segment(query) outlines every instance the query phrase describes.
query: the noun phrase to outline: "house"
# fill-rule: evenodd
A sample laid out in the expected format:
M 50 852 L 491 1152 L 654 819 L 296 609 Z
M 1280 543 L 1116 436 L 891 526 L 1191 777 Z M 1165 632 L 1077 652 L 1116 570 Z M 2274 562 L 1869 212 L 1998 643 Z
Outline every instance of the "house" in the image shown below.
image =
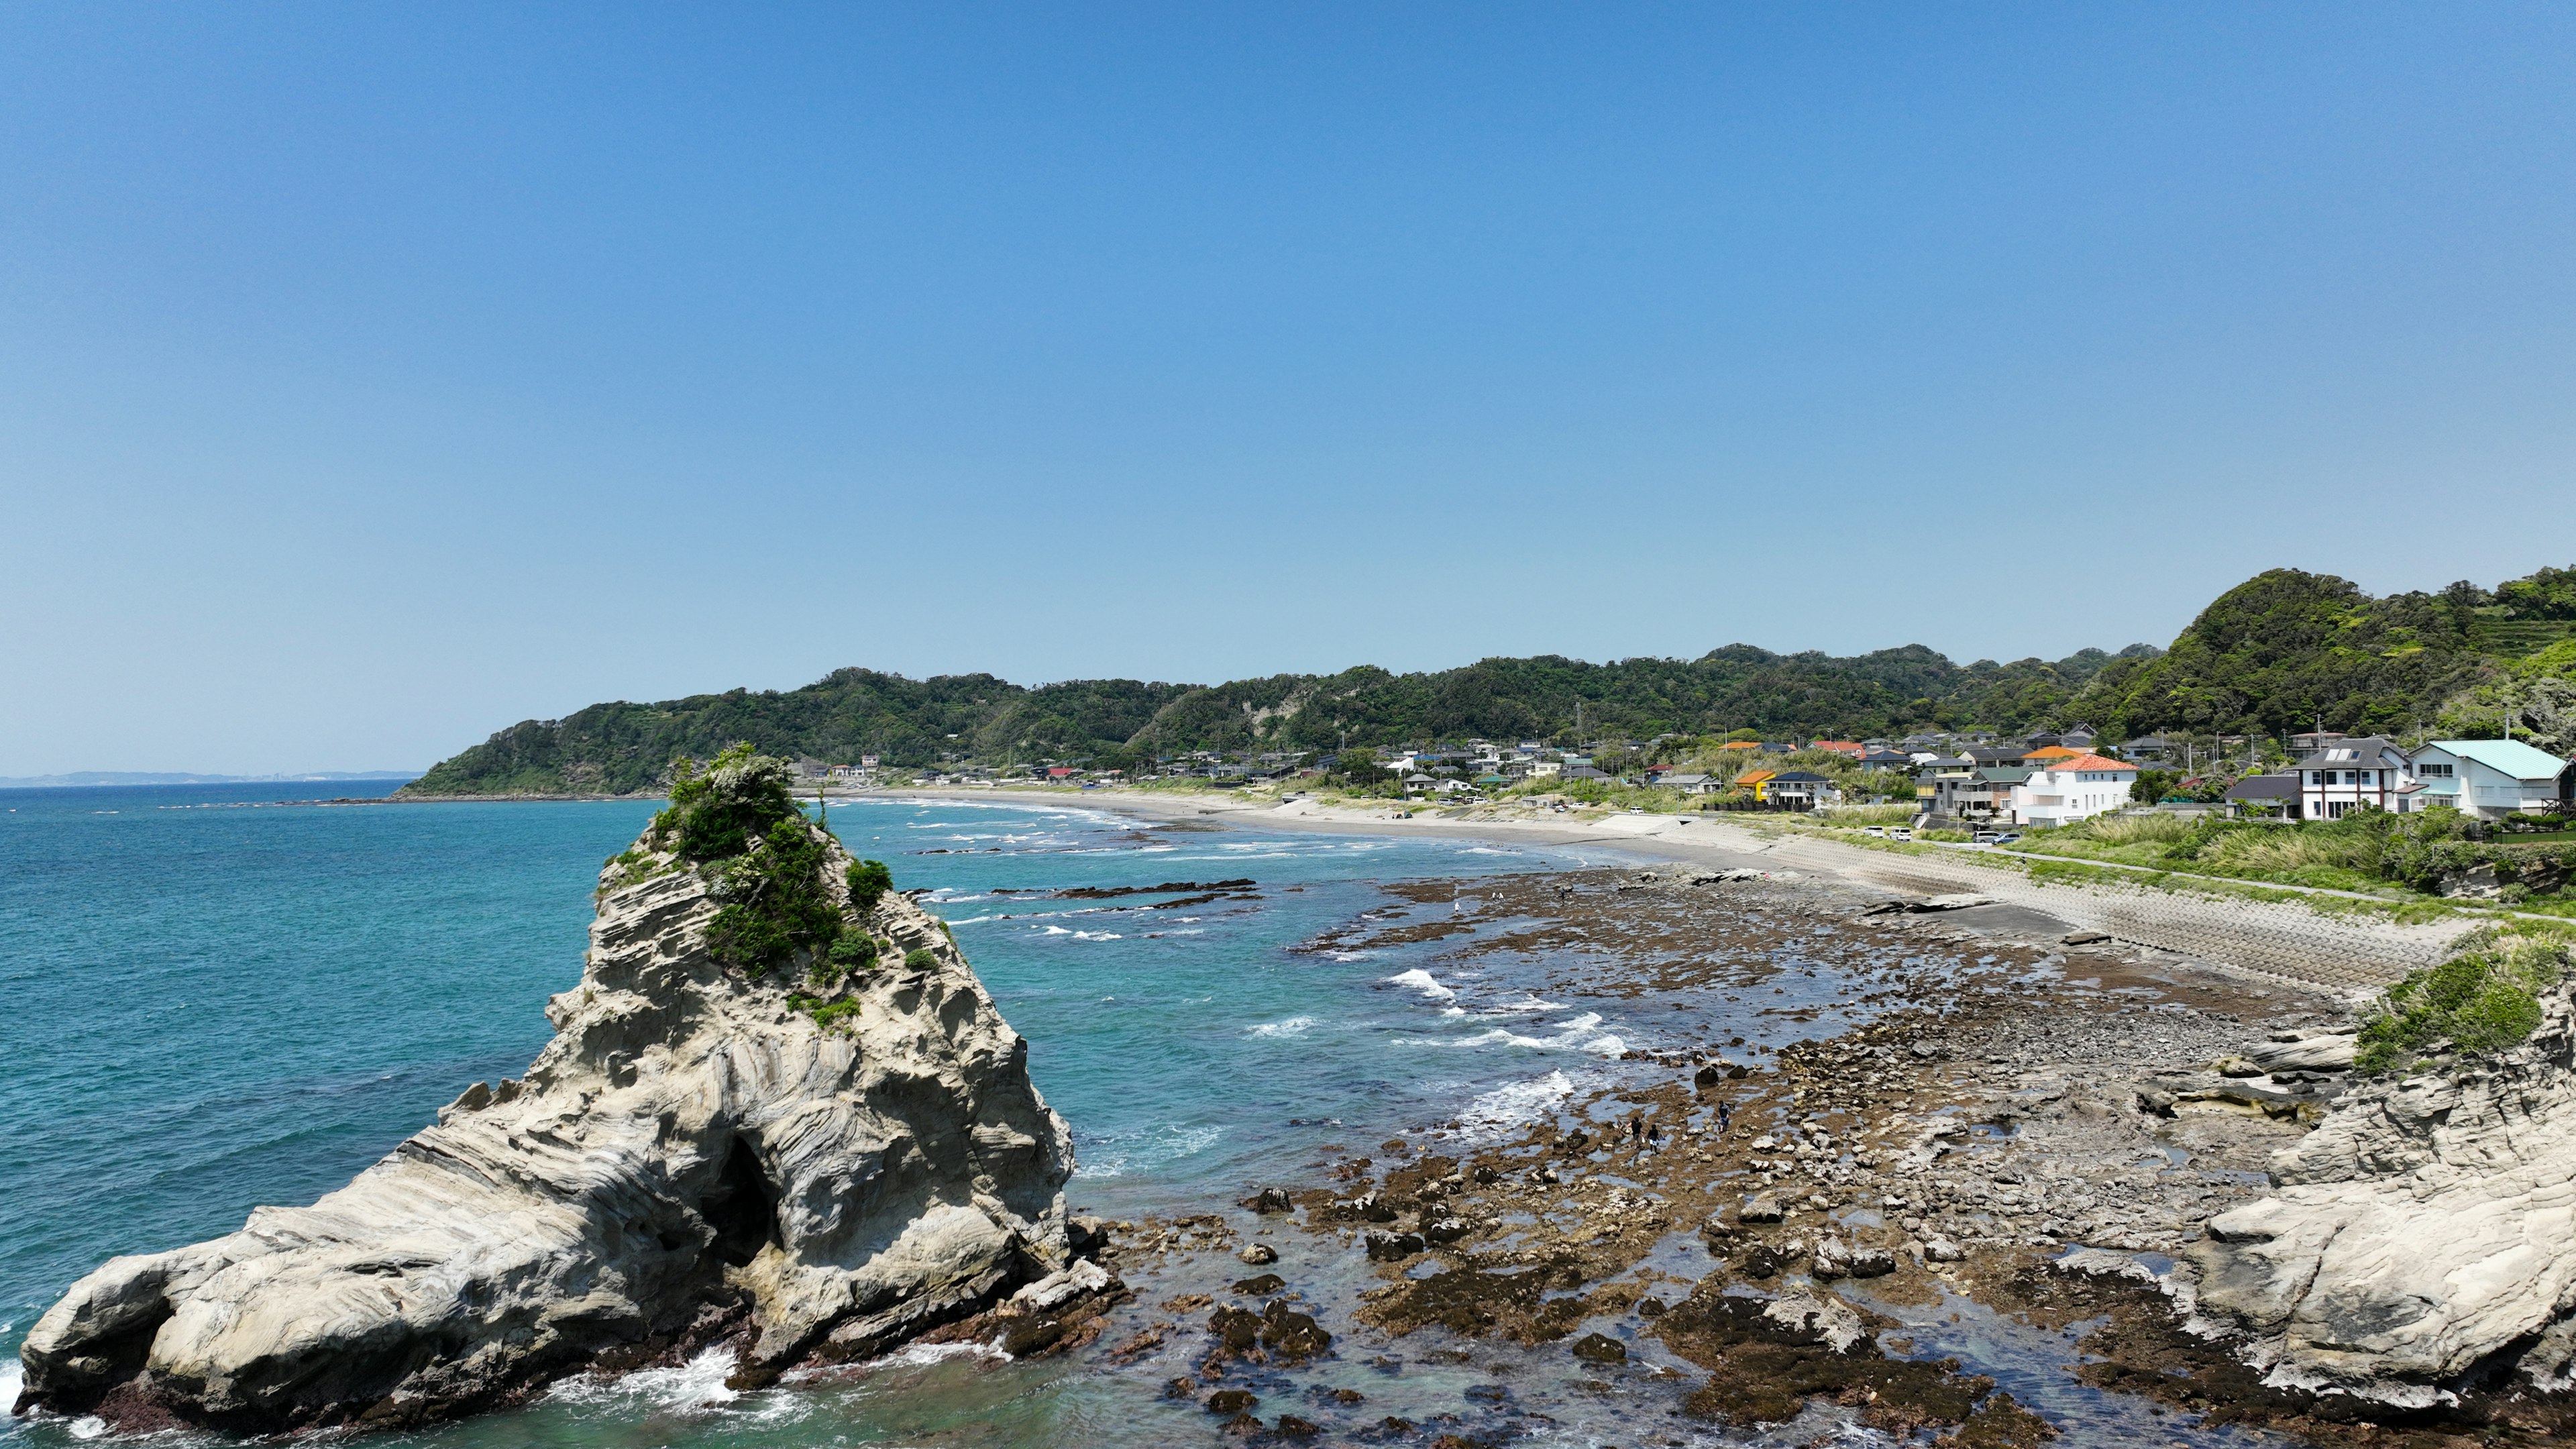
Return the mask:
M 1078 767 L 1058 765 L 1045 768 L 1045 776 L 1051 781 L 1062 781 L 1082 773 Z
M 2287 750 L 2294 759 L 2306 756 L 2352 738 L 2342 731 L 2320 731 L 2295 733 L 2287 737 Z
M 1564 768 L 1562 760 L 1533 760 L 1528 766 L 1527 773 L 1531 778 L 1544 778 L 1558 776 Z
M 1926 809 L 1942 811 L 1939 801 L 1941 782 L 1966 778 L 1978 768 L 1974 761 L 1964 756 L 1950 757 L 1934 757 L 1921 761 L 1915 775 L 1917 801 Z
M 2055 758 L 2030 768 L 2029 776 L 2011 791 L 2013 823 L 2036 826 L 2064 825 L 2123 808 L 2130 800 L 2130 788 L 2138 776 L 2138 766 L 2096 754 L 2082 754 L 2067 758 Z
M 2020 763 L 2029 767 L 2037 768 L 2059 759 L 2072 758 L 2089 752 L 2068 747 L 2061 744 L 2047 744 L 2031 750 L 2022 756 Z
M 2515 813 L 2566 813 L 2576 801 L 2576 765 L 2517 740 L 2447 740 L 2430 742 L 2409 755 L 2410 771 L 2423 788 L 2413 798 L 2414 809 L 2446 804 L 2488 821 Z
M 2180 748 L 2174 742 L 2163 737 L 2150 735 L 2129 740 L 2118 747 L 2122 757 L 2140 766 L 2168 764 Z
M 1569 780 L 1584 780 L 1611 781 L 1614 777 L 1587 764 L 1569 764 L 1559 772 L 1560 777 Z
M 2012 818 L 2013 792 L 2035 772 L 2023 766 L 1986 766 L 1948 772 L 1934 781 L 1928 807 L 1937 816 L 1966 821 L 1989 821 Z M 1923 798 L 1922 786 L 1918 786 L 1918 800 Z
M 1417 793 L 1431 788 L 1437 783 L 1432 776 L 1414 771 L 1403 776 L 1400 783 L 1407 793 Z
M 1760 743 L 1753 741 L 1730 741 L 1718 746 L 1722 751 L 1737 752 L 1759 752 L 1764 748 Z
M 1857 759 L 1863 771 L 1903 770 L 1911 769 L 1915 762 L 1913 756 L 1884 747 L 1870 748 Z
M 1831 803 L 1839 798 L 1839 793 L 1827 777 L 1803 771 L 1777 772 L 1757 790 L 1757 798 L 1768 804 L 1791 810 L 1813 810 L 1818 804 Z
M 1966 756 L 1978 767 L 2003 767 L 2020 766 L 2028 749 L 2019 745 L 2002 746 L 1976 746 L 1966 751 Z
M 2277 816 L 2287 819 L 2297 819 L 2303 777 L 2296 773 L 2247 775 L 2229 786 L 2222 797 L 2233 816 Z
M 2078 725 L 2064 734 L 2057 742 L 2071 749 L 2088 752 L 2092 751 L 2096 744 L 2096 736 L 2088 725 Z
M 1709 774 L 1673 771 L 1659 776 L 1655 783 L 1693 795 L 1716 793 L 1726 787 Z
M 1857 741 L 1817 739 L 1810 742 L 1809 748 L 1831 752 L 1857 758 L 1866 753 L 1866 747 Z
M 2385 737 L 2348 738 L 2334 735 L 2325 746 L 2298 759 L 2296 769 L 2302 781 L 2298 817 L 2307 820 L 2338 820 L 2360 805 L 2394 811 L 2411 769 L 2406 755 Z
M 1780 772 L 1770 769 L 1755 769 L 1738 774 L 1732 783 L 1734 788 L 1750 791 L 1757 802 L 1764 800 L 1763 788 Z

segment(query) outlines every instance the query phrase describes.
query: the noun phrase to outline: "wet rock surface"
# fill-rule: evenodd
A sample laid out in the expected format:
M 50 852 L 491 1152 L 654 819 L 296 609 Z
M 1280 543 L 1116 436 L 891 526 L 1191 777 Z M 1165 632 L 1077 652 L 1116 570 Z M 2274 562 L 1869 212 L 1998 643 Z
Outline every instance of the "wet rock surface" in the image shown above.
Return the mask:
M 1395 888 L 1441 918 L 1433 969 L 1441 981 L 1498 956 L 1549 964 L 1548 996 L 1612 996 L 1822 1030 L 1769 1048 L 1738 1033 L 1639 1043 L 1595 1084 L 1512 1132 L 1434 1122 L 1366 1151 L 1342 1148 L 1298 1174 L 1247 1186 L 1245 1227 L 1290 1220 L 1328 1260 L 1377 1280 L 1345 1306 L 1308 1300 L 1334 1333 L 1337 1362 L 1366 1344 L 1414 1345 L 1402 1373 L 1486 1343 L 1555 1354 L 1568 1373 L 1607 1373 L 1729 1430 L 1829 1422 L 1966 1444 L 2182 1442 L 2221 1425 L 2268 1428 L 2317 1442 L 2439 1443 L 2469 1420 L 2430 1424 L 2271 1388 L 2224 1347 L 2188 1333 L 2174 1299 L 2174 1257 L 2206 1238 L 2211 1220 L 2265 1196 L 2267 1162 L 2300 1144 L 2350 1091 L 2350 1001 L 2099 940 L 2074 950 L 2018 919 L 1990 934 L 1961 912 L 1867 914 L 1872 900 L 1810 881 L 1595 872 Z M 1478 1397 L 1450 1430 L 1496 1441 L 1540 1428 L 1587 1379 L 1572 1378 L 1544 1411 L 1528 1386 Z M 1843 975 L 1841 998 L 1761 1005 L 1762 986 L 1821 968 Z M 1334 937 L 1346 946 L 1425 941 L 1389 910 Z M 2026 1344 L 2007 1367 L 1977 1359 L 2003 1339 Z M 1285 1278 L 1287 1294 L 1318 1289 L 1312 1266 Z M 2512 1411 L 2537 1424 L 2553 1411 L 2526 1397 Z M 2069 1363 L 2067 1332 L 2083 1333 L 2081 1362 Z M 2079 1383 L 2110 1397 L 2066 1401 Z

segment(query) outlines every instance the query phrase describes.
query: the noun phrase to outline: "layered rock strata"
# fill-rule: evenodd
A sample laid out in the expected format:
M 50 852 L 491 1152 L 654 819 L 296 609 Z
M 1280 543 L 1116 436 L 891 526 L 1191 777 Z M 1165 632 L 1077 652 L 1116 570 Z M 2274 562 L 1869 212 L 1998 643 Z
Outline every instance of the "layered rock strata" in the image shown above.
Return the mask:
M 940 925 L 899 893 L 854 910 L 844 876 L 849 859 L 828 839 L 822 876 L 854 942 L 862 930 L 882 945 L 878 963 L 824 987 L 805 977 L 816 956 L 754 976 L 711 955 L 706 933 L 729 889 L 723 869 L 681 860 L 652 835 L 605 871 L 583 977 L 546 1007 L 557 1034 L 521 1080 L 475 1085 L 393 1152 L 309 1208 L 260 1207 L 238 1233 L 171 1251 L 115 1259 L 81 1280 L 44 1315 L 24 1344 L 25 1408 L 97 1414 L 128 1428 L 180 1422 L 257 1432 L 330 1424 L 401 1425 L 510 1402 L 550 1379 L 594 1364 L 634 1364 L 730 1339 L 755 1377 L 797 1360 L 861 1358 L 1008 1299 L 1016 1287 L 1074 1281 L 1062 1192 L 1073 1162 L 1068 1130 L 1030 1084 L 1024 1048 Z
M 2518 1378 L 2543 1389 L 2566 1389 L 2576 1358 L 2576 1028 L 2576 1006 L 2563 988 L 2544 999 L 2542 1026 L 2525 1044 L 2469 1068 L 2356 1086 L 2312 1134 L 2272 1159 L 2273 1194 L 2212 1218 L 2207 1240 L 2192 1247 L 2198 1309 L 2214 1325 L 2243 1337 L 2242 1350 L 2273 1386 L 2343 1394 L 2398 1406 L 2429 1407 Z

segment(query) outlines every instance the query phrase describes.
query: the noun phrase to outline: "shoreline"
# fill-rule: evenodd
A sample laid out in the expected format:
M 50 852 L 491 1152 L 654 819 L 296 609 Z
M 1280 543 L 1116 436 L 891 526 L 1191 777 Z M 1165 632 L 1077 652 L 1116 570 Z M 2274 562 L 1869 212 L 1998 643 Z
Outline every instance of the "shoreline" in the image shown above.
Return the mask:
M 1613 814 L 1564 821 L 1457 818 L 1302 800 L 1283 803 L 1198 793 L 1157 795 L 947 789 L 849 792 L 837 798 L 1056 801 L 1163 822 L 1210 819 L 1279 830 L 1479 839 L 1500 843 L 1610 846 L 1655 860 L 1716 870 L 1794 871 L 1885 894 L 1909 910 L 1949 897 L 1945 915 L 1974 930 L 1984 922 L 2015 933 L 2089 934 L 2182 957 L 2204 966 L 2269 982 L 2331 991 L 2356 1002 L 2447 956 L 2459 938 L 2485 922 L 2470 917 L 2404 925 L 2360 913 L 2330 914 L 2306 903 L 2301 894 L 2167 888 L 2107 871 L 2085 880 L 2036 880 L 2026 870 L 2027 857 L 2004 855 L 1998 864 L 1979 853 L 1927 855 L 1875 850 L 1795 832 L 1762 834 L 1724 820 L 1677 815 Z
M 2462 935 L 2513 912 L 2453 912 L 2433 920 L 2400 920 L 2393 904 L 2343 891 L 2270 885 L 1966 847 L 1926 852 L 1876 848 L 1793 830 L 1763 831 L 1723 818 L 1696 814 L 1584 813 L 1559 820 L 1482 815 L 1465 818 L 1429 810 L 1204 791 L 1077 790 L 1038 784 L 995 787 L 814 788 L 814 799 L 1046 803 L 1165 823 L 1207 819 L 1274 830 L 1483 840 L 1497 844 L 1609 846 L 1652 860 L 1719 870 L 1793 870 L 1887 893 L 1910 905 L 1941 897 L 1983 897 L 1975 906 L 1954 906 L 1964 924 L 2009 914 L 2017 932 L 2100 933 L 2116 942 L 2178 954 L 2217 969 L 2364 998 L 2446 958 Z M 650 795 L 413 796 L 297 803 L 314 804 L 600 801 L 658 798 Z

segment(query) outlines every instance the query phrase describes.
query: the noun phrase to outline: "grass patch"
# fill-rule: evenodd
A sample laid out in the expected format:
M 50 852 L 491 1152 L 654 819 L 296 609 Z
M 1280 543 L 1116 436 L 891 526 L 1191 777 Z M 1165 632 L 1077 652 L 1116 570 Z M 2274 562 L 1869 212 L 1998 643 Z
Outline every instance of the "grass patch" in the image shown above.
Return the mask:
M 855 1020 L 863 1010 L 861 1002 L 853 1000 L 829 1001 L 800 993 L 790 993 L 789 1006 L 810 1016 L 823 1031 L 855 1034 Z
M 2540 996 L 2565 979 L 2569 958 L 2563 933 L 2547 929 L 2502 931 L 2490 928 L 2472 934 L 2455 955 L 2435 966 L 2411 973 L 2375 1002 L 2359 1035 L 2356 1070 L 2378 1074 L 2421 1066 L 2428 1055 L 2447 1049 L 2478 1056 L 2503 1050 L 2527 1040 L 2543 1019 Z

